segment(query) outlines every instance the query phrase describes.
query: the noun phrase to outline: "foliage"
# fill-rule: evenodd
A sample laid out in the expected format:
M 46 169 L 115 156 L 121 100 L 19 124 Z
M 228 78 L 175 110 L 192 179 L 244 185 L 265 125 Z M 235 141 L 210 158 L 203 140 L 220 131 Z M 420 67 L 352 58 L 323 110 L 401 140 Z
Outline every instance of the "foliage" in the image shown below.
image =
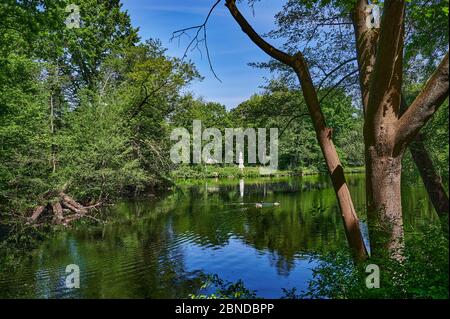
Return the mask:
M 265 128 L 278 127 L 280 136 L 279 159 L 281 169 L 301 170 L 308 169 L 324 171 L 325 166 L 312 123 L 300 92 L 292 90 L 282 86 L 268 88 L 266 94 L 253 96 L 250 100 L 244 102 L 231 112 L 231 116 L 236 124 L 245 127 Z M 359 110 L 353 106 L 351 98 L 339 90 L 323 101 L 323 111 L 328 120 L 328 126 L 333 129 L 333 139 L 345 166 L 363 166 L 362 118 Z
M 49 186 L 47 178 L 50 171 L 48 163 L 50 143 L 50 137 L 49 124 L 46 116 L 47 110 L 45 92 L 41 82 L 37 81 L 41 69 L 39 65 L 28 58 L 20 55 L 11 54 L 6 57 L 6 61 L 0 74 L 0 120 L 2 124 L 0 128 L 0 146 L 1 150 L 0 173 L 0 205 L 10 200 L 14 206 L 23 206 L 18 202 L 20 198 L 31 198 L 32 203 L 35 198 L 34 194 L 45 191 Z
M 152 40 L 138 44 L 137 29 L 133 28 L 128 13 L 123 11 L 120 1 L 86 0 L 74 1 L 80 6 L 82 19 L 81 29 L 69 29 L 64 26 L 68 1 L 27 0 L 2 2 L 0 30 L 0 134 L 0 210 L 4 216 L 12 213 L 28 217 L 31 210 L 38 206 L 46 194 L 66 186 L 71 195 L 86 202 L 108 201 L 118 196 L 135 195 L 166 182 L 171 166 L 168 156 L 170 126 L 167 119 L 181 99 L 183 87 L 199 76 L 192 64 L 167 56 L 159 41 Z
M 218 275 L 211 275 L 205 277 L 204 284 L 201 286 L 199 294 L 192 294 L 188 296 L 192 299 L 256 299 L 256 292 L 247 289 L 244 284 L 242 280 L 240 280 L 234 283 L 220 279 Z M 214 292 L 208 295 L 202 294 L 201 295 L 201 291 L 210 290 L 212 289 Z
M 306 58 L 310 66 L 313 78 L 317 84 L 322 83 L 330 87 L 337 85 L 355 97 L 360 96 L 358 87 L 359 83 L 357 69 L 355 37 L 351 17 L 356 0 L 337 0 L 289 0 L 283 6 L 282 10 L 275 15 L 276 28 L 267 34 L 272 38 L 282 40 L 284 50 L 291 53 L 302 52 Z M 449 29 L 448 20 L 449 4 L 448 0 L 409 0 L 407 4 L 406 19 L 405 68 L 405 82 L 423 83 L 435 68 L 436 64 L 447 50 Z M 254 66 L 266 68 L 280 73 L 281 78 L 287 82 L 292 87 L 296 86 L 295 74 L 277 61 L 272 60 L 267 62 L 252 63 Z M 384 0 L 369 2 L 379 5 L 382 11 Z
M 180 100 L 170 118 L 171 126 L 178 127 L 182 127 L 192 131 L 192 124 L 193 120 L 197 120 L 202 121 L 202 126 L 205 128 L 217 128 L 223 132 L 225 128 L 233 127 L 233 122 L 231 121 L 229 112 L 226 110 L 225 106 L 214 102 L 207 102 L 202 99 L 195 99 L 191 94 L 187 94 Z
M 363 265 L 355 266 L 350 255 L 346 252 L 336 252 L 323 256 L 319 256 L 320 260 L 319 264 L 314 270 L 314 274 L 307 291 L 299 295 L 303 298 L 323 298 L 344 299 L 377 298 L 418 298 L 449 299 L 449 283 L 448 272 L 449 262 L 448 251 L 449 247 L 448 240 L 442 234 L 441 228 L 437 226 L 429 226 L 424 232 L 412 234 L 407 241 L 404 253 L 404 260 L 401 262 L 389 259 L 375 260 L 370 259 Z M 365 282 L 367 274 L 364 267 L 369 264 L 375 264 L 380 266 L 380 289 L 367 289 Z

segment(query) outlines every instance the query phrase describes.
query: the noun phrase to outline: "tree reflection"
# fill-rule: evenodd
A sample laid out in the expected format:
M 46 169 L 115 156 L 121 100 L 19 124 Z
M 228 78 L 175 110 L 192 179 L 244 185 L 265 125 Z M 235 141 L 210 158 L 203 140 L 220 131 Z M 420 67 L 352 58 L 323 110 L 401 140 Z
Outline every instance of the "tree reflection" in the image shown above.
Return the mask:
M 144 200 L 122 203 L 105 211 L 109 218 L 108 224 L 101 226 L 81 226 L 70 232 L 61 233 L 52 240 L 47 241 L 34 253 L 32 258 L 22 263 L 7 279 L 2 272 L 0 296 L 5 297 L 82 298 L 183 298 L 198 290 L 208 269 L 216 270 L 219 276 L 232 276 L 234 281 L 240 279 L 243 270 L 254 272 L 254 282 L 262 281 L 259 276 L 279 276 L 287 279 L 299 266 L 299 260 L 306 260 L 310 256 L 346 248 L 345 234 L 332 187 L 326 178 L 316 177 L 303 178 L 209 181 L 193 186 L 181 186 L 173 192 Z M 415 228 L 435 219 L 433 209 L 428 203 L 424 191 L 408 185 L 405 189 L 410 195 L 405 197 L 405 224 Z M 364 216 L 364 179 L 358 176 L 348 179 L 359 216 Z M 71 290 L 64 287 L 65 267 L 70 264 L 78 264 L 81 270 L 81 289 Z M 263 208 L 256 208 L 255 203 L 264 202 Z M 276 270 L 276 274 L 271 275 L 271 269 Z

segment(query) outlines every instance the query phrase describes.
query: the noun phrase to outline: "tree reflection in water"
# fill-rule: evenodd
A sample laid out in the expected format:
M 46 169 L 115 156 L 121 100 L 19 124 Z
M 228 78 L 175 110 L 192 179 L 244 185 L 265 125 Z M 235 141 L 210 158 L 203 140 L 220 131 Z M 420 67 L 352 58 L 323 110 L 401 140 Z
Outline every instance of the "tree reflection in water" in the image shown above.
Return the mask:
M 74 230 L 62 233 L 42 244 L 29 260 L 10 273 L 0 272 L 0 297 L 29 297 L 140 298 L 183 298 L 198 291 L 206 274 L 218 274 L 221 278 L 234 282 L 242 278 L 247 288 L 255 290 L 260 297 L 280 297 L 284 288 L 306 288 L 314 263 L 308 263 L 311 255 L 346 248 L 346 240 L 333 189 L 325 177 L 305 177 L 300 178 L 206 181 L 198 181 L 194 184 L 182 185 L 173 192 L 158 197 L 129 202 L 123 202 L 107 210 L 109 222 L 102 226 L 80 226 Z M 405 197 L 405 224 L 420 226 L 435 218 L 423 189 L 411 186 L 403 191 L 412 195 Z M 349 181 L 359 215 L 364 219 L 364 181 L 362 176 L 352 176 Z M 81 289 L 69 290 L 64 287 L 65 267 L 69 264 L 79 264 L 81 271 Z M 263 208 L 254 207 L 257 202 L 264 202 Z M 281 206 L 273 206 L 278 201 Z

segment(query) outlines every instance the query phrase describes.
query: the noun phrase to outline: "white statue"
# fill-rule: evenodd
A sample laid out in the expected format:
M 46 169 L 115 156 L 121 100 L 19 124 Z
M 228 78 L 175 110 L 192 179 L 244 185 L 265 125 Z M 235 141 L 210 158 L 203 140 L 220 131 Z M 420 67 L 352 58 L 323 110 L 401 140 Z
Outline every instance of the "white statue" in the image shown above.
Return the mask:
M 241 151 L 239 154 L 239 168 L 241 171 L 242 172 L 245 167 L 244 166 L 244 159 L 243 154 Z

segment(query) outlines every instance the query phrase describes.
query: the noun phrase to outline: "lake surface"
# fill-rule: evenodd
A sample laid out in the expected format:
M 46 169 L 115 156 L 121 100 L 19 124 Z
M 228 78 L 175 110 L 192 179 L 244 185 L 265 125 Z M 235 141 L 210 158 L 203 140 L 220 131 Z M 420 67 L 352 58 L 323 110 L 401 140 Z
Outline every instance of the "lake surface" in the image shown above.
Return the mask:
M 316 262 L 312 257 L 314 253 L 336 250 L 347 246 L 342 222 L 332 187 L 327 177 L 297 177 L 277 179 L 215 180 L 197 181 L 193 184 L 187 184 L 165 194 L 143 200 L 122 202 L 107 209 L 108 221 L 107 225 L 87 226 L 80 225 L 75 229 L 60 233 L 53 238 L 44 242 L 17 269 L 0 269 L 0 297 L 63 298 L 187 298 L 189 294 L 198 292 L 204 275 L 216 274 L 222 279 L 234 282 L 242 278 L 247 289 L 255 290 L 258 296 L 268 298 L 282 297 L 282 289 L 297 288 L 298 292 L 306 289 Z M 416 229 L 437 219 L 421 183 L 404 183 L 403 195 L 404 218 L 407 229 Z M 349 184 L 359 216 L 364 220 L 364 177 L 359 175 L 349 176 Z M 79 265 L 81 277 L 79 290 L 65 288 L 66 267 L 69 263 Z M 256 208 L 256 202 L 264 202 L 263 208 Z M 273 206 L 278 201 L 280 206 Z

